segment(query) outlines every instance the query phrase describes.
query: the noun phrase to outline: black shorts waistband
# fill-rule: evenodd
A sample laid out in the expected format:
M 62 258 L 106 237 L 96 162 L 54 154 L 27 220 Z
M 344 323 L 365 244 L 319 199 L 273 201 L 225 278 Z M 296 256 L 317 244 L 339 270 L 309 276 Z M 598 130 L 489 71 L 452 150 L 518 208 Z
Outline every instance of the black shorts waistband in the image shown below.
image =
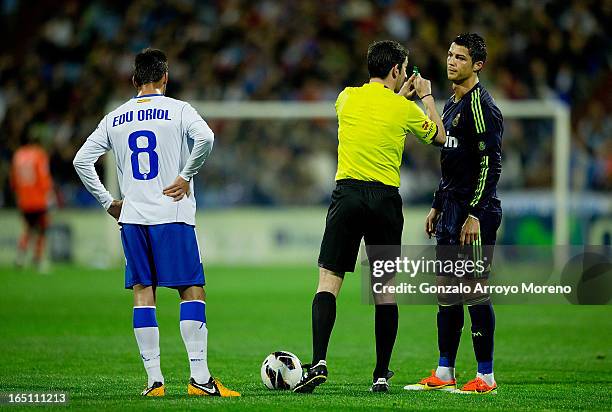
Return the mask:
M 336 181 L 337 186 L 353 186 L 362 187 L 383 189 L 387 190 L 398 191 L 398 187 L 387 185 L 377 181 L 366 181 L 354 179 L 341 179 Z

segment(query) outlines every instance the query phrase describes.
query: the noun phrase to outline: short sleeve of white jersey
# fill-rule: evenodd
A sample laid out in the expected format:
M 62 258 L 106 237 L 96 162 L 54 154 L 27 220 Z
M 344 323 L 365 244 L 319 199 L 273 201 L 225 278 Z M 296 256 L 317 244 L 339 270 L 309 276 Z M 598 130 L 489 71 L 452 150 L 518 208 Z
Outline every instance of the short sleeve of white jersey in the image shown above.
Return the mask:
M 108 118 L 105 116 L 98 125 L 98 126 L 87 139 L 74 158 L 73 164 L 77 173 L 85 186 L 89 191 L 106 210 L 112 203 L 113 199 L 111 195 L 102 184 L 95 170 L 94 164 L 100 156 L 111 150 L 111 143 L 108 134 L 106 122 Z

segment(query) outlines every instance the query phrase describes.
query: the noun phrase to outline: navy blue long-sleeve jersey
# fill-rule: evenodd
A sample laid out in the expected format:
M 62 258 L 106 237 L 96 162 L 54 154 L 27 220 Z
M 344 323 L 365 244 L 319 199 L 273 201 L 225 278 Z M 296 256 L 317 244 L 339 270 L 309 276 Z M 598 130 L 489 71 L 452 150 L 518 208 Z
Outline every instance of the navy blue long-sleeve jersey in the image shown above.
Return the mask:
M 442 176 L 432 207 L 442 210 L 441 200 L 444 195 L 448 195 L 465 206 L 470 214 L 478 218 L 485 209 L 498 208 L 500 204 L 496 194 L 496 188 L 501 172 L 501 152 L 503 128 L 503 117 L 490 94 L 478 83 L 456 103 L 452 96 L 445 104 L 442 118 L 447 135 L 447 142 L 441 150 L 441 164 Z

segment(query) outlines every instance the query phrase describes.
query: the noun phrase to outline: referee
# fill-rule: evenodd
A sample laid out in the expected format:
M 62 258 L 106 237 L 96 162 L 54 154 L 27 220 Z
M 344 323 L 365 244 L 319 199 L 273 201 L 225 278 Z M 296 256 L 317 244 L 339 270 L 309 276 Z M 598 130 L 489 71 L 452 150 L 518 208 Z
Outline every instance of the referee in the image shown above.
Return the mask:
M 366 245 L 400 245 L 403 226 L 402 202 L 398 189 L 400 182 L 400 168 L 406 133 L 410 133 L 426 144 L 444 145 L 446 137 L 442 121 L 436 110 L 430 81 L 414 74 L 407 80 L 408 51 L 396 41 L 378 41 L 369 46 L 367 56 L 369 82 L 360 87 L 347 87 L 340 93 L 335 104 L 338 120 L 338 169 L 335 177 L 337 185 L 332 195 L 319 257 L 319 282 L 312 306 L 313 357 L 311 365 L 305 365 L 306 371 L 293 392 L 308 393 L 327 380 L 326 353 L 336 315 L 336 301 L 345 273 L 354 271 L 360 243 L 363 237 Z M 376 296 L 375 327 L 377 361 L 373 376 L 372 391 L 383 392 L 388 390 L 387 380 L 393 375 L 388 368 L 398 326 L 398 308 L 394 301 L 389 302 Z M 421 99 L 427 111 L 427 116 L 412 100 L 415 96 Z

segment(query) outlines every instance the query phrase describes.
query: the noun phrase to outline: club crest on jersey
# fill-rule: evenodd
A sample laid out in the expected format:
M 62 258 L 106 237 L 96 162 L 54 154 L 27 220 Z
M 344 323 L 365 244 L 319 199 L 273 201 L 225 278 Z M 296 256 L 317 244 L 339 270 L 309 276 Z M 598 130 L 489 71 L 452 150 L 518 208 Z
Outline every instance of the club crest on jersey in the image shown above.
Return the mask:
M 452 122 L 452 126 L 456 127 L 458 125 L 460 117 L 460 113 L 456 113 L 458 114 L 456 115 Z
M 483 142 L 485 141 L 480 141 L 478 146 L 480 151 L 484 151 L 486 147 L 485 143 Z

